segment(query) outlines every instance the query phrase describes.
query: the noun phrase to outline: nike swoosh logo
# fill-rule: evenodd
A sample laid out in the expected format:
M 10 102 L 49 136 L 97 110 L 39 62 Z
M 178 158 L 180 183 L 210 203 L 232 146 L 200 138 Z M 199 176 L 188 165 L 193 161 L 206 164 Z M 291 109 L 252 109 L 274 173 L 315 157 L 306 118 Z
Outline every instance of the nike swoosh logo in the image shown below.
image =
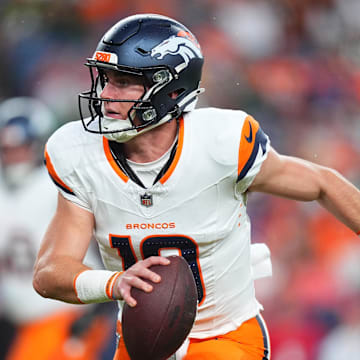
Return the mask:
M 248 119 L 250 130 L 250 132 L 248 138 L 245 134 L 245 138 L 250 144 L 252 141 L 253 137 L 252 126 L 250 121 Z

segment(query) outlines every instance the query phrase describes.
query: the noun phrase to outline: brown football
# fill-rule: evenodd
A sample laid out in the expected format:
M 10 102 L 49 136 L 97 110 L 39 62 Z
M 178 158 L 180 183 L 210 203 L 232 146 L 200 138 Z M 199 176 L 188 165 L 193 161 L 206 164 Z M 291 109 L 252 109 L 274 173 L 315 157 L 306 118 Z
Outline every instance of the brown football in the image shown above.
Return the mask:
M 157 360 L 164 360 L 176 352 L 188 335 L 194 323 L 197 307 L 197 291 L 195 281 L 191 270 L 188 264 L 184 258 L 179 256 L 169 256 L 170 264 L 165 266 L 161 265 L 156 265 L 149 268 L 161 276 L 161 283 L 151 283 L 153 286 L 153 292 L 147 293 L 133 287 L 131 291 L 132 296 L 136 299 L 137 305 L 132 308 L 125 303 L 122 314 L 122 331 L 125 344 L 129 354 L 132 360 L 142 360 L 146 359 Z

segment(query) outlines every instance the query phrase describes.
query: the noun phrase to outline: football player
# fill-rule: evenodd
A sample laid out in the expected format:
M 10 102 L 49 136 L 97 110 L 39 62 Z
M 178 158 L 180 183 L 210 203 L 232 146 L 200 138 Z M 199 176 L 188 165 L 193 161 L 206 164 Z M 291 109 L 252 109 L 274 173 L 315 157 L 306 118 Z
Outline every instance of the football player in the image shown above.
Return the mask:
M 0 202 L 1 206 L 0 225 L 0 270 L 1 316 L 16 329 L 16 335 L 9 343 L 9 351 L 2 358 L 9 360 L 31 359 L 44 360 L 52 360 L 62 354 L 61 360 L 67 359 L 66 352 L 71 346 L 71 329 L 74 329 L 75 321 L 80 321 L 84 314 L 89 312 L 89 308 L 80 309 L 73 305 L 42 298 L 32 287 L 32 271 L 41 240 L 52 215 L 56 208 L 56 192 L 53 186 L 49 184 L 47 172 L 42 165 L 43 160 L 42 149 L 45 141 L 56 125 L 55 119 L 51 111 L 40 101 L 27 97 L 15 97 L 0 103 L 0 159 L 1 171 Z M 84 345 L 78 336 L 78 343 L 85 349 Z M 93 256 L 87 259 L 96 264 Z M 79 358 L 90 359 L 86 356 Z M 103 342 L 97 343 L 102 346 Z M 91 351 L 95 350 L 93 345 Z
M 199 43 L 189 29 L 173 19 L 157 15 L 143 14 L 122 19 L 105 33 L 91 58 L 87 61 L 92 81 L 92 88 L 79 96 L 81 121 L 69 122 L 52 135 L 47 144 L 45 154 L 48 171 L 59 190 L 57 210 L 44 238 L 37 260 L 33 284 L 41 295 L 71 303 L 92 303 L 119 300 L 120 310 L 123 302 L 136 307 L 136 300 L 131 295 L 132 286 L 149 293 L 154 287 L 143 280 L 148 279 L 155 283 L 162 280 L 148 268 L 153 264 L 167 265 L 166 255 L 180 253 L 191 266 L 198 290 L 198 314 L 189 337 L 177 353 L 179 359 L 247 359 L 258 360 L 270 358 L 270 344 L 265 324 L 260 314 L 262 307 L 255 297 L 253 272 L 251 267 L 250 222 L 246 211 L 247 193 L 257 191 L 302 201 L 317 201 L 355 232 L 360 232 L 360 191 L 335 171 L 297 158 L 281 155 L 272 148 L 268 137 L 254 118 L 245 112 L 213 108 L 194 109 L 197 99 L 203 90 L 200 86 L 203 57 Z M 94 270 L 81 263 L 93 233 L 97 240 L 106 270 Z M 121 336 L 114 359 L 129 359 Z

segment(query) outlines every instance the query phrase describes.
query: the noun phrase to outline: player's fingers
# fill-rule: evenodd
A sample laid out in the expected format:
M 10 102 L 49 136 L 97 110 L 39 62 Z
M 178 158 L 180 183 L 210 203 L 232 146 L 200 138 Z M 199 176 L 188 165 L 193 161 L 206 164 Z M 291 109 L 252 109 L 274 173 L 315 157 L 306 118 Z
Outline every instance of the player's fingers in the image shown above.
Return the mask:
M 125 272 L 116 282 L 114 286 L 113 293 L 113 298 L 116 300 L 124 300 L 128 305 L 132 307 L 136 306 L 137 302 L 136 301 L 131 295 L 131 282 L 132 276 L 127 276 Z
M 122 298 L 128 305 L 132 307 L 136 306 L 137 303 L 135 299 L 131 296 L 130 289 L 130 288 L 127 290 L 122 288 L 121 290 L 120 288 L 120 293 Z
M 137 275 L 142 278 L 151 280 L 153 282 L 158 283 L 161 279 L 160 275 L 159 275 L 156 273 L 145 267 L 142 267 L 138 269 Z
M 145 292 L 151 292 L 153 288 L 153 286 L 148 283 L 144 281 L 140 278 L 136 276 L 132 276 L 131 278 L 130 276 L 127 282 L 131 287 L 135 287 Z
M 166 265 L 170 264 L 170 260 L 168 258 L 160 256 L 152 256 L 148 258 L 144 260 L 143 259 L 144 265 L 145 263 L 147 267 L 154 265 Z

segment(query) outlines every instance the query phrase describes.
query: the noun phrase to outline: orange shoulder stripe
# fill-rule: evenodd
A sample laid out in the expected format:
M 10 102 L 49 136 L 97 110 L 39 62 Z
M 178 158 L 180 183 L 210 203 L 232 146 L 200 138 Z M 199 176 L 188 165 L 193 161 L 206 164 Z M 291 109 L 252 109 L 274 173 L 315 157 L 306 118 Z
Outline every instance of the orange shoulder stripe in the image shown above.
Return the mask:
M 251 116 L 247 116 L 244 123 L 242 130 L 239 149 L 238 164 L 238 176 L 244 168 L 250 158 L 254 148 L 256 135 L 259 128 L 258 122 Z
M 47 146 L 45 145 L 44 155 L 45 159 L 45 163 L 48 171 L 51 177 L 56 184 L 57 184 L 64 189 L 63 190 L 67 191 L 73 194 L 74 194 L 73 190 L 63 182 L 56 172 L 54 167 L 52 163 L 49 155 L 47 151 Z

